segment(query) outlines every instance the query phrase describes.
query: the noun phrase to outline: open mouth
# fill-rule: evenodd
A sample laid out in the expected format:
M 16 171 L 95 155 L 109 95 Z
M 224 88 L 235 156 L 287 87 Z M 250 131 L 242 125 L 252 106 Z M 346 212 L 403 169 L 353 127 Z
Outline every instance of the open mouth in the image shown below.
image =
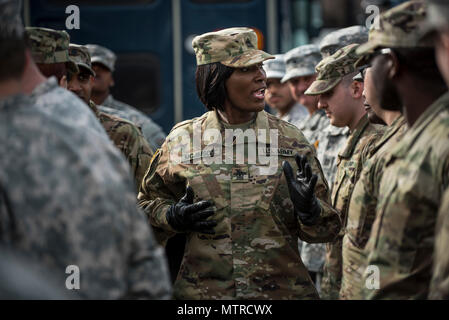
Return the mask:
M 265 97 L 265 95 L 266 87 L 263 87 L 253 92 L 254 97 L 257 99 L 264 99 Z

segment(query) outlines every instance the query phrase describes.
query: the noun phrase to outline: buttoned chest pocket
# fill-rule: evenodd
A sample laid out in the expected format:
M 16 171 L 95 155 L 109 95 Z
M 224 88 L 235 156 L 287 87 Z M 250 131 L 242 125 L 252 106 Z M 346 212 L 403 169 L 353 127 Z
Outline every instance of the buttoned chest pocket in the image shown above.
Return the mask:
M 352 164 L 338 170 L 338 174 L 335 181 L 332 198 L 332 202 L 334 207 L 340 212 L 342 221 L 344 226 L 346 226 L 347 220 L 347 212 L 349 204 L 356 178 L 356 169 Z

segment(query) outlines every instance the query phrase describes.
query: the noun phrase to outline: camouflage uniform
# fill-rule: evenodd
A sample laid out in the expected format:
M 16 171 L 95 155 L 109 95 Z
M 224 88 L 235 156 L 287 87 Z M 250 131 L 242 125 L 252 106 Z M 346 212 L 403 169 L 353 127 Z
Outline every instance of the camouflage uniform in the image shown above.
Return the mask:
M 297 102 L 288 113 L 281 117 L 278 117 L 282 120 L 293 124 L 297 126 L 303 123 L 303 120 L 304 122 L 307 117 L 308 119 L 309 114 L 306 108 Z
M 317 293 L 300 259 L 296 242 L 298 237 L 309 242 L 320 242 L 331 241 L 339 229 L 339 221 L 335 211 L 328 204 L 328 189 L 313 149 L 306 141 L 297 128 L 263 112 L 259 113 L 253 129 L 278 129 L 281 139 L 279 143 L 279 165 L 275 174 L 270 176 L 258 174 L 258 165 L 217 164 L 183 164 L 173 165 L 168 157 L 175 150 L 182 147 L 177 138 L 182 129 L 192 134 L 194 125 L 201 126 L 202 131 L 209 129 L 219 129 L 224 138 L 224 126 L 219 120 L 216 112 L 212 111 L 200 117 L 175 126 L 152 163 L 138 197 L 153 226 L 168 236 L 174 235 L 174 230 L 168 225 L 165 216 L 168 206 L 178 201 L 182 196 L 187 185 L 192 187 L 197 198 L 214 201 L 216 212 L 212 218 L 218 221 L 215 235 L 192 233 L 187 234 L 187 243 L 183 261 L 175 285 L 175 297 L 183 299 L 212 299 L 216 298 L 259 299 L 291 299 L 318 298 Z M 289 161 L 295 169 L 296 165 L 293 156 L 298 153 L 307 155 L 313 171 L 319 175 L 316 193 L 323 208 L 320 221 L 316 226 L 306 227 L 295 218 L 286 183 L 281 166 L 283 160 Z M 238 175 L 239 169 L 246 174 L 242 177 Z
M 62 121 L 75 125 L 84 126 L 85 130 L 92 130 L 97 134 L 107 139 L 106 133 L 95 117 L 86 105 L 77 97 L 72 93 L 64 89 L 59 87 L 55 78 L 50 78 L 46 82 L 39 85 L 35 88 L 31 94 L 32 98 L 36 100 L 36 106 L 49 114 L 57 117 Z M 66 63 L 70 66 L 69 70 L 78 72 L 78 68 L 74 62 L 70 60 L 68 53 L 69 43 L 69 35 L 64 31 L 59 31 L 43 28 L 36 28 L 28 27 L 25 32 L 29 40 L 29 45 L 34 61 L 41 64 Z
M 182 299 L 317 299 L 318 295 L 300 258 L 297 245 L 298 237 L 310 242 L 322 242 L 331 241 L 339 231 L 340 223 L 338 215 L 329 205 L 328 188 L 313 149 L 296 127 L 262 111 L 250 123 L 231 126 L 220 121 L 216 111 L 211 111 L 198 118 L 183 122 L 175 126 L 151 163 L 138 197 L 141 205 L 162 241 L 176 233 L 166 220 L 166 210 L 183 196 L 187 185 L 193 188 L 196 199 L 212 200 L 215 212 L 212 218 L 217 221 L 214 236 L 191 232 L 186 234 L 187 240 L 183 262 L 174 286 L 175 297 Z M 267 55 L 255 49 L 257 40 L 254 32 L 246 28 L 234 28 L 199 36 L 192 42 L 197 53 L 198 64 L 205 64 L 204 57 L 209 57 L 210 61 L 221 59 L 239 66 L 246 66 L 264 61 Z M 313 226 L 305 226 L 295 217 L 286 182 L 281 165 L 283 161 L 288 161 L 296 171 L 297 166 L 293 156 L 297 153 L 306 155 L 312 169 L 319 177 L 315 192 L 322 208 L 317 224 Z M 226 143 L 233 146 L 242 144 L 246 150 L 254 144 L 245 139 L 241 142 L 224 138 L 226 128 L 263 130 L 278 129 L 279 148 L 259 149 L 259 155 L 274 155 L 278 161 L 274 174 L 269 175 L 261 170 L 269 168 L 258 160 L 256 164 L 249 163 L 246 151 L 244 164 L 236 164 L 236 153 L 226 155 Z M 176 163 L 169 157 L 193 143 L 191 138 L 179 141 L 180 136 L 187 134 L 191 137 L 198 129 L 202 132 L 208 129 L 217 129 L 223 137 L 218 143 L 215 155 L 220 159 L 233 160 L 218 164 L 197 163 L 198 152 L 188 153 L 186 158 L 194 161 Z M 269 136 L 256 134 L 256 141 L 272 145 Z M 222 56 L 216 56 L 228 51 L 222 48 L 228 49 L 233 62 Z M 244 55 L 238 55 L 241 48 Z
M 376 290 L 363 289 L 364 299 L 425 299 L 428 295 L 431 278 L 437 213 L 444 190 L 449 187 L 449 145 L 448 141 L 449 127 L 449 94 L 445 94 L 428 107 L 393 148 L 385 159 L 385 167 L 380 184 L 375 219 L 365 248 L 368 266 L 375 266 L 379 269 L 380 289 Z M 380 18 L 380 28 L 370 30 L 370 40 L 358 49 L 362 54 L 368 54 L 379 48 L 422 48 L 432 46 L 426 40 L 418 41 L 426 14 L 426 5 L 420 1 L 411 1 L 396 7 L 384 13 Z M 369 275 L 365 274 L 363 281 L 365 283 Z
M 331 198 L 333 207 L 338 210 L 344 228 L 341 231 L 336 240 L 332 243 L 327 244 L 327 249 L 322 288 L 323 296 L 329 299 L 338 299 L 340 289 L 342 273 L 342 241 L 347 221 L 347 212 L 354 185 L 358 179 L 363 166 L 369 156 L 375 141 L 379 139 L 383 132 L 382 127 L 370 124 L 366 115 L 359 120 L 359 122 L 350 134 L 345 147 L 338 153 L 337 168 L 337 172 L 332 190 L 332 194 Z M 323 94 L 331 90 L 337 86 L 345 76 L 356 71 L 354 64 L 359 59 L 355 52 L 356 44 L 353 44 L 338 50 L 335 54 L 325 59 L 317 66 L 318 76 L 306 92 L 306 94 L 313 95 Z
M 343 264 L 342 271 L 343 273 L 340 294 L 340 299 L 361 299 L 362 281 L 363 274 L 366 268 L 365 261 L 366 258 L 363 251 L 371 231 L 371 226 L 375 218 L 377 201 L 379 194 L 379 186 L 385 166 L 385 160 L 393 146 L 397 143 L 405 132 L 407 127 L 405 118 L 401 115 L 388 127 L 383 136 L 375 145 L 371 151 L 370 158 L 366 163 L 354 188 L 349 207 L 346 231 L 343 240 Z
M 449 231 L 449 191 L 446 191 L 442 198 L 437 220 L 437 226 L 435 239 L 433 271 L 432 279 L 430 288 L 429 299 L 449 299 L 449 259 L 449 255 L 447 253 L 447 247 Z M 437 31 L 441 28 L 447 28 L 449 24 L 448 20 L 449 12 L 449 5 L 447 1 L 437 0 L 429 0 L 428 15 L 424 34 Z
M 113 146 L 89 131 L 66 123 L 34 106 L 34 101 L 24 96 L 13 96 L 0 101 L 0 143 L 7 152 L 2 153 L 0 169 L 0 182 L 2 193 L 0 204 L 1 242 L 39 262 L 54 273 L 55 278 L 67 279 L 66 266 L 76 265 L 80 272 L 80 289 L 76 291 L 82 298 L 113 299 L 128 297 L 157 298 L 170 298 L 170 287 L 168 273 L 162 249 L 157 246 L 141 212 L 136 209 L 135 199 L 128 167 Z M 60 286 L 64 290 L 64 281 Z
M 429 299 L 449 299 L 449 256 L 447 253 L 447 245 L 449 241 L 449 188 L 441 199 L 441 205 L 438 213 L 436 234 L 433 272 L 429 295 Z
M 137 127 L 132 123 L 128 121 L 99 111 L 97 107 L 93 101 L 90 101 L 90 107 L 104 128 L 110 139 L 119 150 L 121 151 L 128 161 L 131 167 L 131 171 L 135 180 L 135 184 L 138 191 L 153 154 L 153 153 Z
M 117 148 L 121 151 L 128 161 L 131 167 L 131 171 L 135 180 L 136 191 L 142 182 L 143 177 L 149 165 L 153 153 L 137 127 L 132 123 L 128 121 L 99 111 L 94 102 L 90 101 L 89 106 L 105 130 L 107 134 Z M 88 69 L 92 72 L 89 53 L 85 47 L 73 44 L 70 44 L 69 51 L 70 58 L 76 63 L 79 68 L 83 67 Z

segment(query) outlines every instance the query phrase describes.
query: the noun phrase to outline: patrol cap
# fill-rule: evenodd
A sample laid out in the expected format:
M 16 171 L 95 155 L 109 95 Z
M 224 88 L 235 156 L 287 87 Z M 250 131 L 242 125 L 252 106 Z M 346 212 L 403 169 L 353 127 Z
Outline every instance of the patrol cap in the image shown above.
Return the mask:
M 428 47 L 433 46 L 429 41 L 420 41 L 424 19 L 426 18 L 427 6 L 423 1 L 413 0 L 401 4 L 387 11 L 380 15 L 378 24 L 374 23 L 370 29 L 368 42 L 361 45 L 357 50 L 357 55 L 364 55 L 372 53 L 377 49 L 382 47 L 387 48 L 405 48 Z
M 319 95 L 327 92 L 331 90 L 347 75 L 357 71 L 355 64 L 359 57 L 357 56 L 356 51 L 358 44 L 352 44 L 340 49 L 331 56 L 323 59 L 316 68 L 318 75 L 316 80 L 311 85 L 305 93 L 307 95 Z
M 78 67 L 82 67 L 86 69 L 90 72 L 92 76 L 95 76 L 95 72 L 93 70 L 91 66 L 91 59 L 88 50 L 85 46 L 74 44 L 70 44 L 69 49 L 69 53 L 70 59 L 76 63 Z
M 276 55 L 274 55 L 275 59 L 272 59 L 265 61 L 263 67 L 266 73 L 266 77 L 269 78 L 275 78 L 282 79 L 284 76 L 286 72 L 286 68 L 284 60 L 284 55 L 280 54 Z
M 0 37 L 4 38 L 11 37 L 18 38 L 22 38 L 24 32 L 24 28 L 21 19 L 20 13 L 21 5 L 21 1 L 15 0 L 0 0 Z
M 114 52 L 113 52 L 107 48 L 96 44 L 87 44 L 84 46 L 88 49 L 91 59 L 91 63 L 100 63 L 112 72 L 115 70 L 115 63 L 117 58 Z
M 70 40 L 69 34 L 65 31 L 60 31 L 46 28 L 34 27 L 27 27 L 26 32 L 29 42 L 31 53 L 35 62 L 43 64 L 66 63 L 68 69 L 74 72 L 78 72 L 79 71 L 75 63 L 70 60 L 68 51 Z
M 239 68 L 249 66 L 260 63 L 268 59 L 273 59 L 275 57 L 257 48 L 257 35 L 252 29 L 244 27 L 235 27 L 213 32 L 206 33 L 195 37 L 192 42 L 192 45 L 196 55 L 197 66 L 219 62 L 224 65 L 230 67 Z
M 284 60 L 286 64 L 286 75 L 282 78 L 281 82 L 284 83 L 293 78 L 307 76 L 316 74 L 315 68 L 322 58 L 317 45 L 309 44 L 311 45 L 304 45 L 293 49 L 287 52 L 284 57 Z
M 366 27 L 358 25 L 340 29 L 330 33 L 324 37 L 320 43 L 319 48 L 323 58 L 327 57 L 335 53 L 339 49 L 354 43 L 359 44 L 364 43 L 368 41 L 368 30 Z
M 428 0 L 428 11 L 427 18 L 424 24 L 423 29 L 422 36 L 426 36 L 442 28 L 449 28 L 449 0 Z

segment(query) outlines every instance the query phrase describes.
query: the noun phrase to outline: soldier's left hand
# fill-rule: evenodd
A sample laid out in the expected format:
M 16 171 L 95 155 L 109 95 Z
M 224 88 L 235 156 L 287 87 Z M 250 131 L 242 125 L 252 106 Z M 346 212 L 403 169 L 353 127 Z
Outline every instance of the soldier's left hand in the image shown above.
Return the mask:
M 313 174 L 310 166 L 307 161 L 307 157 L 296 154 L 295 159 L 298 166 L 297 174 L 295 178 L 291 165 L 286 161 L 283 162 L 283 170 L 286 178 L 291 200 L 294 205 L 295 214 L 297 214 L 299 218 L 304 225 L 312 225 L 316 223 L 321 212 L 321 208 L 314 193 L 315 186 L 317 182 L 318 176 Z

